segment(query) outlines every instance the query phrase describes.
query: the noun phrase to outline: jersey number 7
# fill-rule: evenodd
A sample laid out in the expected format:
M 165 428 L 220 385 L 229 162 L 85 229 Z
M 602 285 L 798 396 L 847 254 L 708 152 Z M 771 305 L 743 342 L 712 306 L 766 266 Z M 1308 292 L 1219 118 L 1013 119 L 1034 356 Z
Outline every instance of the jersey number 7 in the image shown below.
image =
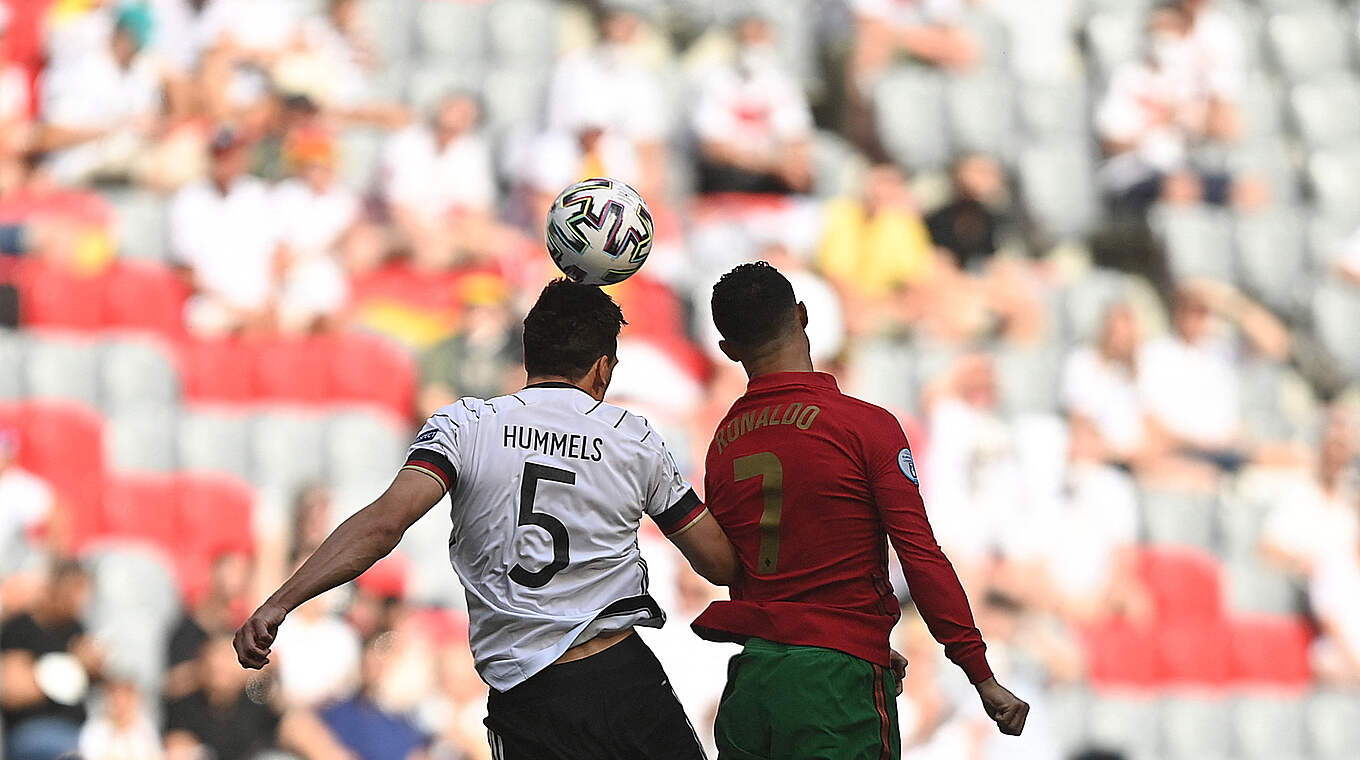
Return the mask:
M 517 525 L 533 525 L 544 529 L 552 539 L 553 559 L 549 564 L 536 571 L 528 571 L 518 562 L 511 570 L 509 576 L 515 583 L 532 588 L 541 588 L 569 564 L 569 536 L 565 525 L 558 519 L 545 513 L 533 511 L 539 481 L 544 480 L 571 485 L 575 484 L 576 474 L 567 470 L 531 462 L 525 462 L 520 495 Z
M 763 498 L 763 509 L 759 524 L 760 528 L 760 544 L 755 574 L 766 575 L 777 572 L 780 545 L 783 498 L 783 470 L 781 461 L 774 453 L 766 451 L 734 459 L 734 482 L 739 482 L 752 478 L 760 478 Z

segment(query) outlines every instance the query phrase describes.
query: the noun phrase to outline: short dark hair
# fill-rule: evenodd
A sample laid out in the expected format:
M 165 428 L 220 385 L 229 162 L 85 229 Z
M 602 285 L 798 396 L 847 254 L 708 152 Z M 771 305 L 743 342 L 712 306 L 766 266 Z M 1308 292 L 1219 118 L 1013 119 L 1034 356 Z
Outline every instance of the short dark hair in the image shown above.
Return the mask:
M 742 349 L 758 349 L 768 344 L 785 333 L 793 319 L 796 301 L 792 285 L 778 270 L 765 261 L 739 265 L 724 275 L 713 287 L 711 303 L 714 324 L 724 339 Z
M 576 379 L 584 376 L 601 356 L 616 357 L 617 340 L 622 326 L 627 323 L 619 306 L 598 286 L 581 284 L 565 279 L 556 279 L 546 286 L 523 321 L 524 364 L 529 376 L 556 376 Z

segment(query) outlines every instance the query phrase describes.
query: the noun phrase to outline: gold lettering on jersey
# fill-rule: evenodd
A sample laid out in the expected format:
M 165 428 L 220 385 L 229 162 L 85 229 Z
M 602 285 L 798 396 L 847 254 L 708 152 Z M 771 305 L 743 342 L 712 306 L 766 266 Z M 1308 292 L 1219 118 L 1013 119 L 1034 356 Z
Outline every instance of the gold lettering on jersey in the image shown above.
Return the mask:
M 505 425 L 503 429 L 503 447 L 524 449 L 550 455 L 593 461 L 601 461 L 603 456 L 603 442 L 601 438 L 584 435 L 541 430 L 533 427 L 517 425 Z
M 729 420 L 715 432 L 715 442 L 720 453 L 738 438 L 747 433 L 768 426 L 793 426 L 797 429 L 805 431 L 811 427 L 820 413 L 819 406 L 796 402 L 787 405 L 781 404 L 762 407 L 758 412 L 754 411 L 746 412 Z

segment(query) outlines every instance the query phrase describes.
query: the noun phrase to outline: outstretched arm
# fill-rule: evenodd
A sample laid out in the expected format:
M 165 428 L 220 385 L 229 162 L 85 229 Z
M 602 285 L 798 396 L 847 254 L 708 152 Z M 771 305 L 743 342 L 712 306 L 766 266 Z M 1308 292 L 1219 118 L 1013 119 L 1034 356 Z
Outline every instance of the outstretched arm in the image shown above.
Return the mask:
M 443 484 L 421 471 L 403 469 L 380 497 L 337 527 L 291 577 L 255 611 L 236 633 L 234 643 L 239 661 L 244 667 L 257 669 L 268 663 L 268 655 L 279 626 L 287 614 L 300 605 L 326 591 L 353 580 L 394 549 L 408 528 L 428 511 L 444 494 Z
M 721 586 L 731 585 L 738 575 L 740 568 L 735 551 L 716 519 L 705 510 L 693 522 L 668 537 L 681 552 L 696 572 L 711 583 Z

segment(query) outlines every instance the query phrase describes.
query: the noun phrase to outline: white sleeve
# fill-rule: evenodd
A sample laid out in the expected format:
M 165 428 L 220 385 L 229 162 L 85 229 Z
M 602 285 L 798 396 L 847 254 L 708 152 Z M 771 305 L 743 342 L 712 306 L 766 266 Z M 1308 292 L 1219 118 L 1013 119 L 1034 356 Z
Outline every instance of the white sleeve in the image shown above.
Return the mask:
M 429 418 L 411 445 L 403 469 L 411 469 L 428 475 L 438 481 L 447 492 L 455 487 L 464 456 L 464 447 L 471 438 L 471 429 L 478 421 L 484 402 L 474 398 L 463 398 L 454 403 L 442 408 Z
M 648 424 L 643 442 L 648 458 L 647 492 L 643 510 L 653 518 L 666 535 L 673 536 L 681 532 L 694 523 L 705 511 L 704 505 L 680 470 L 674 458 L 658 434 Z

